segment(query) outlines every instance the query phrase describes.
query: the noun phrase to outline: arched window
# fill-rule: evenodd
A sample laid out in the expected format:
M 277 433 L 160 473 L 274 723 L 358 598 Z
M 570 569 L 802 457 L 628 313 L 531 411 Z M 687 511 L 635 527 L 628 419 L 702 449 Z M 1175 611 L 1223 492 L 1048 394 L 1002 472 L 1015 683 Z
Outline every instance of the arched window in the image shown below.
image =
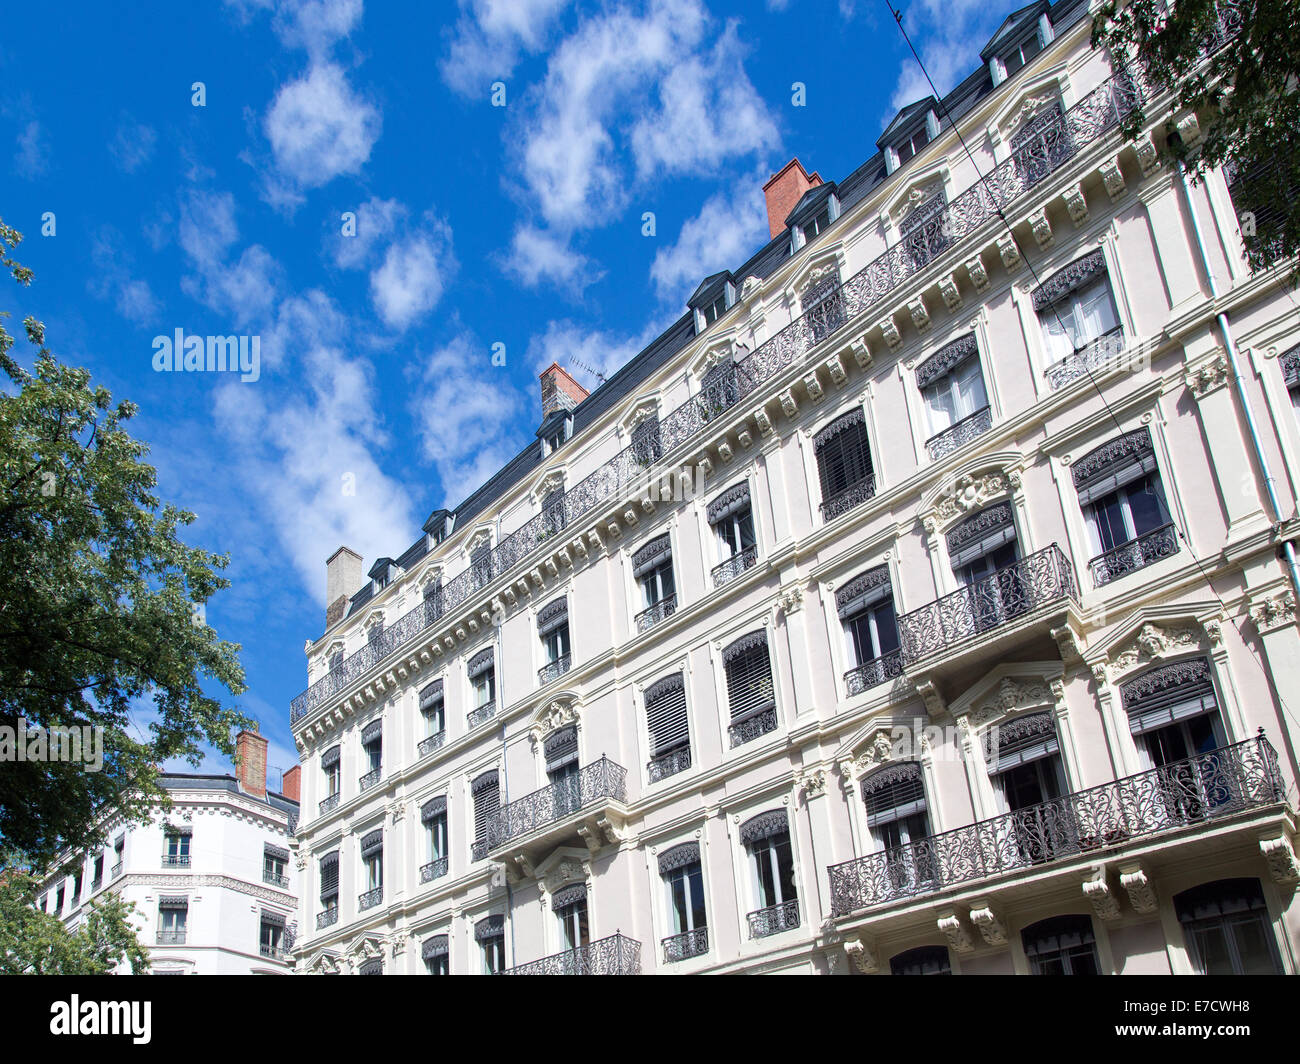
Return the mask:
M 1192 959 L 1200 974 L 1217 975 L 1284 974 L 1276 942 L 1259 881 L 1250 877 L 1215 881 L 1180 893 L 1174 897 L 1175 910 L 1182 925 Z
M 891 975 L 952 975 L 948 949 L 942 946 L 925 946 L 912 949 L 898 954 L 890 959 Z
M 1026 927 L 1022 932 L 1023 946 L 1033 974 L 1046 975 L 1092 975 L 1101 974 L 1091 919 L 1085 915 L 1069 915 L 1046 919 Z

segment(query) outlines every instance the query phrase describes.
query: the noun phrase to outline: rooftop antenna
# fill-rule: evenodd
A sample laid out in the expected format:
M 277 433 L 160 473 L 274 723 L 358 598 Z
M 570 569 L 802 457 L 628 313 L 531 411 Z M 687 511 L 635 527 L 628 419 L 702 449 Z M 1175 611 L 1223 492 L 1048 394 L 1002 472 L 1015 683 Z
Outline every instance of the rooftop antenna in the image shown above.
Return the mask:
M 599 384 L 603 385 L 606 381 L 605 375 L 575 357 L 570 356 L 570 361 L 579 368 L 591 374 L 598 380 Z

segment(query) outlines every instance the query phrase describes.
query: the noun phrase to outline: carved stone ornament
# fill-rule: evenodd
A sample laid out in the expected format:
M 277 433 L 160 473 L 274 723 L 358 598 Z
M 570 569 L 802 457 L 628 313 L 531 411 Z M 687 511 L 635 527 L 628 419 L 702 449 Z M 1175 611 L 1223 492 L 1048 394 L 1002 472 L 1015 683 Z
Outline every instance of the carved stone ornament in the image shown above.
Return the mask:
M 958 953 L 968 953 L 973 951 L 974 947 L 969 934 L 965 927 L 954 913 L 947 913 L 937 917 L 937 927 L 946 937 L 952 950 Z
M 1088 217 L 1089 212 L 1081 183 L 1077 183 L 1063 190 L 1062 194 L 1072 221 L 1075 228 L 1079 228 Z
M 980 476 L 962 475 L 937 500 L 928 514 L 922 515 L 928 532 L 934 533 L 942 530 L 962 516 L 980 508 L 990 501 L 1005 493 L 1019 481 L 1006 472 L 994 472 Z
M 534 501 L 539 505 L 554 491 L 563 487 L 564 483 L 564 476 L 562 471 L 556 470 L 549 473 L 536 487 L 533 492 Z
M 787 616 L 798 611 L 802 606 L 804 590 L 801 585 L 794 585 L 779 591 L 776 602 L 777 608 L 782 614 Z
M 975 902 L 970 911 L 970 920 L 976 927 L 987 944 L 993 946 L 1001 946 L 1006 944 L 1007 940 L 1005 925 L 1000 918 L 986 902 Z
M 980 701 L 969 714 L 970 724 L 978 728 L 1013 711 L 1047 704 L 1054 701 L 1047 682 L 1035 677 L 1004 677 L 995 691 Z
M 1045 208 L 1041 208 L 1032 214 L 1027 219 L 1036 242 L 1040 248 L 1047 248 L 1053 241 L 1053 235 L 1050 222 L 1047 217 Z
M 939 284 L 941 294 L 948 309 L 953 310 L 961 306 L 962 298 L 954 274 L 948 274 L 940 279 Z
M 1097 870 L 1091 878 L 1083 882 L 1082 890 L 1099 919 L 1109 922 L 1118 919 L 1121 914 L 1118 900 L 1107 881 L 1104 868 Z
M 1101 163 L 1100 170 L 1106 191 L 1112 203 L 1116 202 L 1121 195 L 1126 191 L 1126 183 L 1117 157 Z
M 881 320 L 878 325 L 886 342 L 891 349 L 899 347 L 901 343 L 901 335 L 896 323 L 891 315 Z
M 823 795 L 826 791 L 829 781 L 829 776 L 827 770 L 819 767 L 807 770 L 800 775 L 797 782 L 797 786 L 803 793 L 806 799 L 809 799 Z
M 844 942 L 844 951 L 857 970 L 864 974 L 871 974 L 879 971 L 879 964 L 873 944 L 864 936 L 859 936 Z
M 1136 912 L 1144 914 L 1154 913 L 1157 909 L 1158 902 L 1153 885 L 1145 871 L 1139 867 L 1120 871 L 1120 882 L 1127 894 L 1131 905 Z
M 1200 632 L 1190 627 L 1162 627 L 1154 623 L 1149 622 L 1144 624 L 1130 641 L 1109 657 L 1109 674 L 1113 676 L 1126 672 L 1139 665 L 1199 647 L 1201 640 Z
M 1134 146 L 1138 161 L 1144 176 L 1149 174 L 1158 165 L 1158 152 L 1149 133 L 1144 133 L 1134 142 Z
M 839 281 L 839 272 L 838 263 L 833 259 L 815 265 L 803 278 L 797 287 L 796 294 L 801 300 L 820 284 L 828 281 L 833 285 L 837 285 Z
M 1197 400 L 1202 399 L 1228 382 L 1230 370 L 1226 356 L 1221 348 L 1216 350 L 1211 357 L 1186 370 L 1185 375 L 1185 382 Z
M 907 308 L 914 324 L 919 331 L 923 331 L 930 325 L 930 314 L 922 298 L 918 296 L 907 303 Z
M 734 362 L 734 346 L 731 340 L 723 340 L 709 347 L 706 351 L 701 361 L 696 368 L 697 375 L 702 379 L 715 367 L 720 364 Z
M 1020 265 L 1022 261 L 1018 246 L 1012 234 L 1008 233 L 997 239 L 997 248 L 1005 269 L 1009 272 L 1014 272 Z
M 1281 884 L 1291 884 L 1300 880 L 1300 865 L 1290 839 L 1284 835 L 1271 839 L 1260 840 L 1260 849 L 1267 863 L 1271 878 Z
M 466 552 L 472 555 L 474 551 L 485 545 L 490 545 L 491 539 L 491 535 L 489 530 L 485 528 L 477 531 L 469 540 L 466 545 Z
M 580 712 L 576 700 L 568 699 L 556 699 L 538 711 L 536 718 L 530 730 L 530 734 L 534 742 L 540 742 L 557 730 L 578 723 L 580 719 Z
M 636 407 L 626 421 L 626 428 L 630 431 L 635 429 L 643 423 L 657 416 L 658 408 L 654 401 L 646 401 Z
M 972 283 L 979 292 L 985 291 L 989 284 L 989 277 L 981 257 L 977 256 L 975 258 L 966 262 L 965 267 Z
M 1296 617 L 1296 603 L 1294 595 L 1288 590 L 1282 590 L 1250 606 L 1249 613 L 1252 621 L 1260 633 L 1265 633 L 1294 624 Z

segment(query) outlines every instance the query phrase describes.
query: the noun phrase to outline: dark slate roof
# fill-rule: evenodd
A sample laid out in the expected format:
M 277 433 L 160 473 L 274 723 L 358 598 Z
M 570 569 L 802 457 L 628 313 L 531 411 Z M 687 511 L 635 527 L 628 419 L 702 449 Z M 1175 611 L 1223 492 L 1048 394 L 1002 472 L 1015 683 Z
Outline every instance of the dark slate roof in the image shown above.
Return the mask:
M 1046 0 L 1039 0 L 1018 10 L 1009 15 L 981 51 L 980 56 L 986 63 L 1003 47 L 1012 43 L 1018 39 L 1023 31 L 1027 30 L 1027 24 L 1036 25 L 1040 15 L 1050 10 L 1051 4 Z
M 877 146 L 883 150 L 892 140 L 897 133 L 919 116 L 931 110 L 938 112 L 939 108 L 934 96 L 928 96 L 903 107 L 897 114 L 876 142 Z
M 721 287 L 721 283 L 732 278 L 730 270 L 724 270 L 705 278 L 687 301 L 688 306 L 695 307 L 700 305 L 705 294 L 711 294 L 713 289 Z
M 787 229 L 800 222 L 814 216 L 829 197 L 838 192 L 836 182 L 830 181 L 813 187 L 806 191 L 786 218 L 785 222 Z
M 179 789 L 220 791 L 237 795 L 253 801 L 262 801 L 269 806 L 283 812 L 297 814 L 299 810 L 299 803 L 268 789 L 264 800 L 240 789 L 236 776 L 228 774 L 196 774 L 167 772 L 158 774 L 159 783 L 164 789 L 171 790 Z

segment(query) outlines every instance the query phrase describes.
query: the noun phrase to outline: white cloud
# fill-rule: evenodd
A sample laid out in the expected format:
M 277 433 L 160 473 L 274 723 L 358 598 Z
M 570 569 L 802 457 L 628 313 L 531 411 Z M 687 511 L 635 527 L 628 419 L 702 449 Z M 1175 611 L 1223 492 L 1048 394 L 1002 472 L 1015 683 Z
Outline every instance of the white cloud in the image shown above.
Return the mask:
M 535 53 L 546 43 L 548 32 L 570 0 L 460 0 L 460 15 L 454 29 L 448 33 L 448 50 L 439 67 L 444 80 L 455 92 L 466 96 L 487 95 L 491 82 L 510 77 L 522 55 Z
M 124 116 L 118 127 L 110 146 L 110 152 L 121 170 L 129 174 L 133 173 L 147 162 L 152 156 L 156 144 L 157 136 L 153 128 Z
M 574 250 L 566 239 L 554 232 L 526 225 L 517 229 L 513 238 L 510 252 L 504 263 L 507 272 L 531 289 L 544 281 L 579 297 L 585 287 L 600 279 L 605 271 L 596 269 L 587 257 Z
M 225 0 L 227 7 L 233 9 L 241 23 L 248 23 L 255 14 L 273 12 L 272 26 L 282 43 L 289 47 L 306 49 L 313 56 L 325 54 L 338 41 L 349 36 L 359 23 L 363 12 L 363 0 Z
M 407 217 L 407 208 L 396 199 L 385 200 L 373 197 L 355 209 L 355 234 L 350 236 L 342 234 L 342 220 L 329 222 L 325 242 L 327 253 L 331 254 L 336 265 L 345 269 L 357 269 L 367 264 L 378 247 L 391 236 Z
M 28 180 L 34 180 L 44 175 L 48 169 L 50 149 L 47 137 L 40 123 L 35 120 L 26 122 L 16 139 L 18 149 L 14 156 L 14 167 L 18 175 Z
M 1001 7 L 977 0 L 918 0 L 908 8 L 904 24 L 940 94 L 946 93 L 980 64 L 979 52 L 1008 13 Z M 903 62 L 891 100 L 893 111 L 884 119 L 889 122 L 898 109 L 933 94 L 924 74 L 909 52 Z
M 602 330 L 593 330 L 582 324 L 569 320 L 551 321 L 543 333 L 530 339 L 525 357 L 534 371 L 540 373 L 554 361 L 591 391 L 614 373 L 665 329 L 677 315 L 673 314 L 648 323 L 638 336 L 626 337 Z
M 239 237 L 232 194 L 193 189 L 182 205 L 177 239 L 195 271 L 181 278 L 181 288 L 187 294 L 243 326 L 268 313 L 276 300 L 281 281 L 281 269 L 269 252 L 259 245 L 249 245 L 231 262 L 227 254 Z
M 456 265 L 452 250 L 451 232 L 448 226 L 428 218 L 421 232 L 390 245 L 381 266 L 370 275 L 370 287 L 372 300 L 382 320 L 392 328 L 404 329 L 433 309 L 441 298 L 445 285 L 455 271 Z
M 265 118 L 264 128 L 281 174 L 298 189 L 321 187 L 340 175 L 357 173 L 368 159 L 382 125 L 380 113 L 374 105 L 354 92 L 341 68 L 333 63 L 312 64 L 304 76 L 281 87 Z
M 147 282 L 131 277 L 133 263 L 119 233 L 111 227 L 105 226 L 94 235 L 91 250 L 94 274 L 86 287 L 97 298 L 112 302 L 120 315 L 128 320 L 144 325 L 157 322 L 160 310 L 159 304 Z
M 660 299 L 681 305 L 694 289 L 706 276 L 724 269 L 736 267 L 764 243 L 768 233 L 765 203 L 761 189 L 761 178 L 756 175 L 750 179 L 740 182 L 729 192 L 716 193 L 705 202 L 698 214 L 684 223 L 675 242 L 657 252 L 651 266 L 650 275 Z

